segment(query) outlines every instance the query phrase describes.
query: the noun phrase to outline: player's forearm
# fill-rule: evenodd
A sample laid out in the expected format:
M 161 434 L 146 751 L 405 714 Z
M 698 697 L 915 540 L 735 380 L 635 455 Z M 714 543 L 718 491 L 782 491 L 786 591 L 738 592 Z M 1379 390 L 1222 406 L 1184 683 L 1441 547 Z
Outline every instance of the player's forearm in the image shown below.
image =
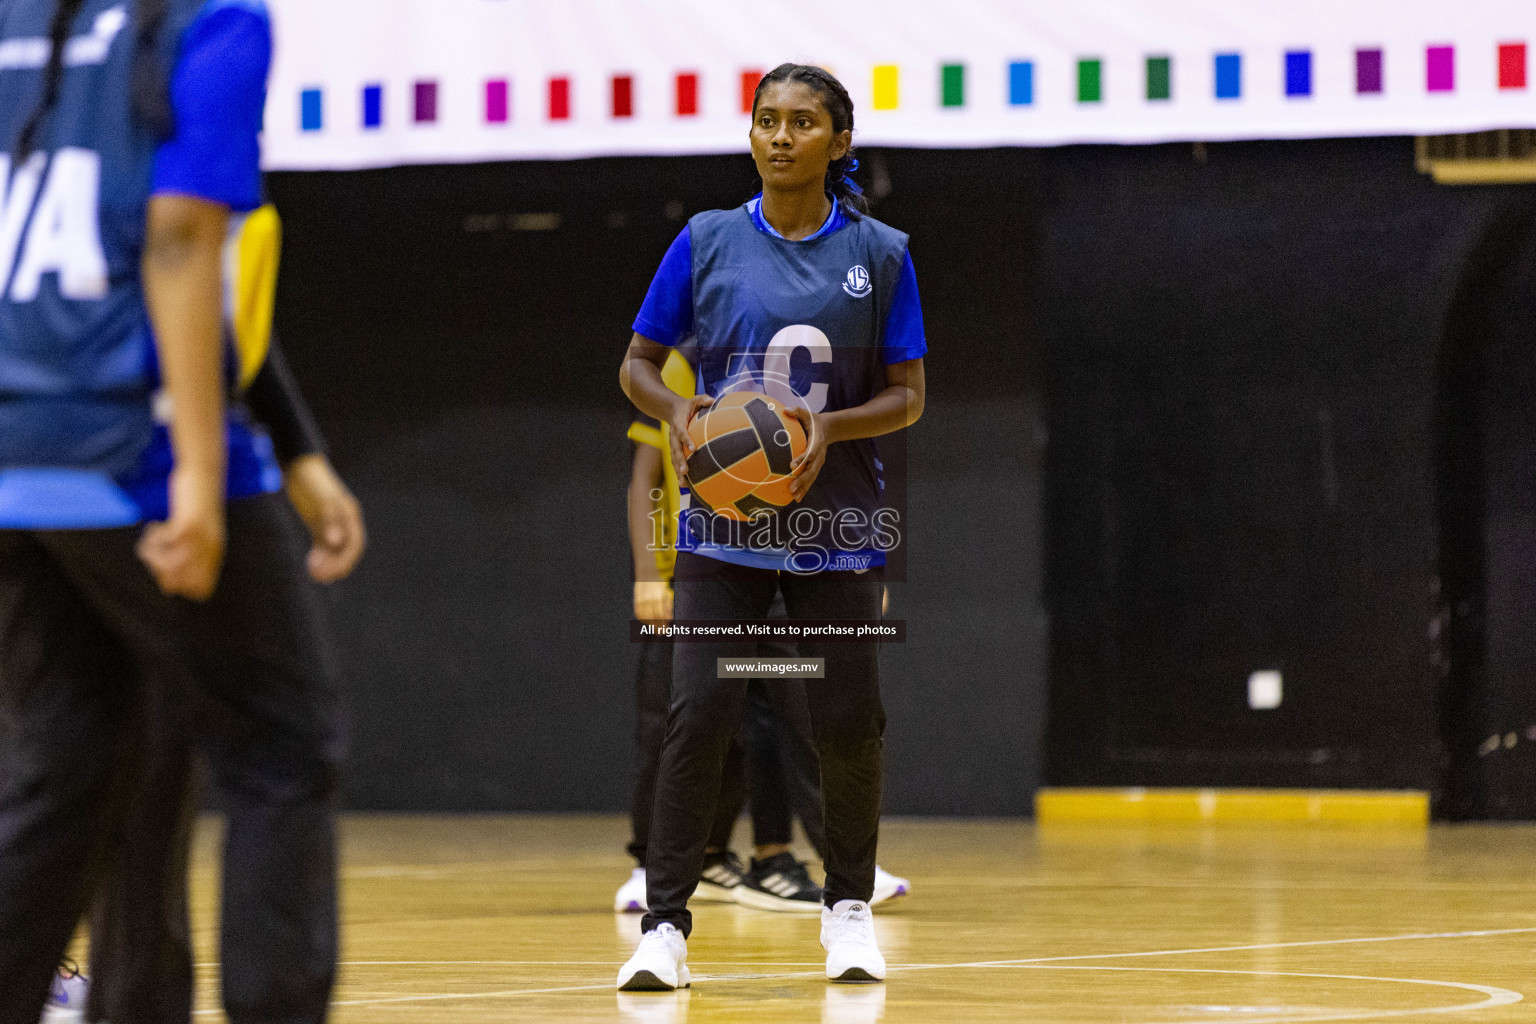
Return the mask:
M 629 536 L 635 582 L 652 582 L 660 579 L 652 546 L 655 542 L 656 523 L 652 516 L 655 504 L 650 495 L 650 487 L 632 482 L 628 492 L 627 508 Z
M 923 410 L 922 395 L 908 385 L 891 385 L 869 401 L 857 407 L 823 413 L 820 418 L 829 443 L 882 436 L 905 428 L 916 422 Z
M 222 309 L 222 254 L 229 214 L 222 206 L 180 196 L 158 196 L 151 200 L 142 269 L 146 303 L 154 330 L 163 381 L 171 412 L 170 436 L 177 468 L 218 483 L 221 496 L 226 454 L 223 394 Z
M 880 436 L 900 430 L 916 422 L 922 415 L 925 402 L 925 378 L 922 358 L 886 365 L 886 387 L 869 401 L 854 408 L 823 413 L 819 419 L 829 443 Z
M 661 373 L 661 364 L 669 350 L 658 344 L 636 334 L 621 366 L 620 381 L 622 389 L 636 407 L 649 416 L 663 423 L 670 423 L 680 408 L 686 406 L 688 400 L 676 394 L 664 383 Z

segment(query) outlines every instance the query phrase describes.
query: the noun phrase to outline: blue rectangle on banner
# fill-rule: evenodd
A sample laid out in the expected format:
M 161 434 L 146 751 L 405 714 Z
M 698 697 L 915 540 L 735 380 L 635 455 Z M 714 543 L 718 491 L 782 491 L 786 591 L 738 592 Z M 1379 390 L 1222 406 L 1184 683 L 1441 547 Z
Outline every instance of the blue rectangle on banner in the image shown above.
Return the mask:
M 1009 104 L 1016 106 L 1033 104 L 1033 63 L 1028 61 L 1012 62 L 1009 67 Z
M 1312 53 L 1308 51 L 1290 51 L 1285 54 L 1285 94 L 1290 97 L 1303 97 L 1312 95 Z
M 378 85 L 369 85 L 364 88 L 363 95 L 363 127 L 368 128 L 379 128 L 382 124 L 382 87 Z
M 1241 55 L 1235 53 L 1217 54 L 1215 60 L 1215 95 L 1217 99 L 1236 99 L 1241 97 Z
M 323 116 L 322 93 L 319 88 L 312 88 L 301 91 L 301 129 L 306 132 L 320 131 L 323 126 Z

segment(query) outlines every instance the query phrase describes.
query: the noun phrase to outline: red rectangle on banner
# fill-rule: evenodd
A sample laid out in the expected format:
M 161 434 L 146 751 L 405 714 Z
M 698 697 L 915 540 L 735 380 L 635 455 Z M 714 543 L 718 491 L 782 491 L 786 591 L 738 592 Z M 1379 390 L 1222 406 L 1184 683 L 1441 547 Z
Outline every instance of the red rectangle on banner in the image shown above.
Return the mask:
M 617 118 L 627 118 L 633 116 L 633 77 L 626 75 L 613 76 L 612 83 L 612 117 Z
M 565 120 L 571 117 L 570 78 L 558 77 L 549 80 L 549 119 L 554 120 Z
M 1523 90 L 1527 88 L 1527 46 L 1524 42 L 1500 44 L 1498 48 L 1498 88 L 1503 89 Z
M 699 76 L 695 73 L 679 73 L 676 79 L 676 111 L 679 116 L 693 116 L 699 114 L 698 97 Z
M 757 87 L 763 77 L 763 72 L 756 70 L 746 70 L 741 73 L 741 109 L 743 113 L 751 113 Z

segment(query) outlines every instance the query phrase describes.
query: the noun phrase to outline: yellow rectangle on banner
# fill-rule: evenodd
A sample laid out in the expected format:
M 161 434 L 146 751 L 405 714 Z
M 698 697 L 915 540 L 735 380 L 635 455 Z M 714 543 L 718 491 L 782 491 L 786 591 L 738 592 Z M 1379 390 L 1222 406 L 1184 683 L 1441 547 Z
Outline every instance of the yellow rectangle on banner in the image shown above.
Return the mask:
M 1426 827 L 1429 820 L 1429 794 L 1419 791 L 1184 789 L 1130 788 L 1045 788 L 1036 793 L 1036 817 L 1040 825 L 1095 822 L 1182 825 L 1219 824 Z
M 877 110 L 892 110 L 897 108 L 899 100 L 898 89 L 898 67 L 894 65 L 880 65 L 873 68 L 873 108 Z

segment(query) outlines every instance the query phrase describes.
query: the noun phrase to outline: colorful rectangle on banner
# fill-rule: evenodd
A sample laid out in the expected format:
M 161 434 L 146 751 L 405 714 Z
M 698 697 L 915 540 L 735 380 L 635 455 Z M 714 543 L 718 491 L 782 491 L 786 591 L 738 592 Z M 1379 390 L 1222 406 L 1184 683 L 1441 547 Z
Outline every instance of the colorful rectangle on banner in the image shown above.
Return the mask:
M 1368 48 L 1356 50 L 1356 94 L 1379 94 L 1383 93 L 1384 69 L 1384 54 L 1381 48 Z
M 765 74 L 759 70 L 746 70 L 741 73 L 741 112 L 749 115 L 752 111 L 756 90 Z
M 965 102 L 965 66 L 961 64 L 946 64 L 941 67 L 941 105 L 945 107 L 963 107 Z
M 1242 94 L 1241 77 L 1242 62 L 1240 54 L 1234 53 L 1216 54 L 1214 59 L 1215 95 L 1216 99 L 1240 99 Z
M 1146 100 L 1151 101 L 1165 101 L 1172 99 L 1171 58 L 1167 56 L 1155 56 L 1146 58 Z
M 1078 103 L 1097 103 L 1102 101 L 1102 61 L 1098 59 L 1080 59 L 1077 63 Z
M 485 116 L 488 124 L 504 124 L 509 121 L 510 113 L 509 95 L 510 87 L 509 82 L 504 79 L 487 81 L 485 89 Z
M 436 123 L 438 116 L 438 82 L 429 80 L 416 82 L 414 88 L 414 119 L 417 124 Z
M 376 129 L 382 126 L 383 120 L 383 87 L 379 84 L 365 86 L 362 95 L 362 124 L 365 129 Z
M 1498 46 L 1498 87 L 1502 90 L 1522 90 L 1527 88 L 1527 44 L 1523 43 L 1503 43 Z
M 873 68 L 873 108 L 877 110 L 895 110 L 899 104 L 899 68 L 895 65 L 878 65 Z
M 1287 97 L 1308 97 L 1312 95 L 1312 53 L 1308 51 L 1290 51 L 1285 54 L 1285 93 Z
M 678 116 L 696 116 L 699 112 L 699 77 L 697 73 L 679 73 L 676 78 L 675 92 L 676 112 Z
M 1450 92 L 1454 90 L 1454 47 L 1447 45 L 1434 45 L 1426 48 L 1426 89 L 1431 92 Z
M 549 120 L 569 120 L 571 116 L 571 80 L 566 77 L 554 77 L 549 80 L 548 97 Z
M 634 100 L 633 77 L 628 75 L 614 75 L 611 80 L 611 113 L 614 118 L 628 118 L 634 116 Z
M 1034 63 L 1029 61 L 1014 61 L 1009 64 L 1009 104 L 1015 106 L 1033 105 L 1034 100 Z
M 306 132 L 320 131 L 323 127 L 323 93 L 318 87 L 301 90 L 300 99 L 300 115 L 301 129 Z

